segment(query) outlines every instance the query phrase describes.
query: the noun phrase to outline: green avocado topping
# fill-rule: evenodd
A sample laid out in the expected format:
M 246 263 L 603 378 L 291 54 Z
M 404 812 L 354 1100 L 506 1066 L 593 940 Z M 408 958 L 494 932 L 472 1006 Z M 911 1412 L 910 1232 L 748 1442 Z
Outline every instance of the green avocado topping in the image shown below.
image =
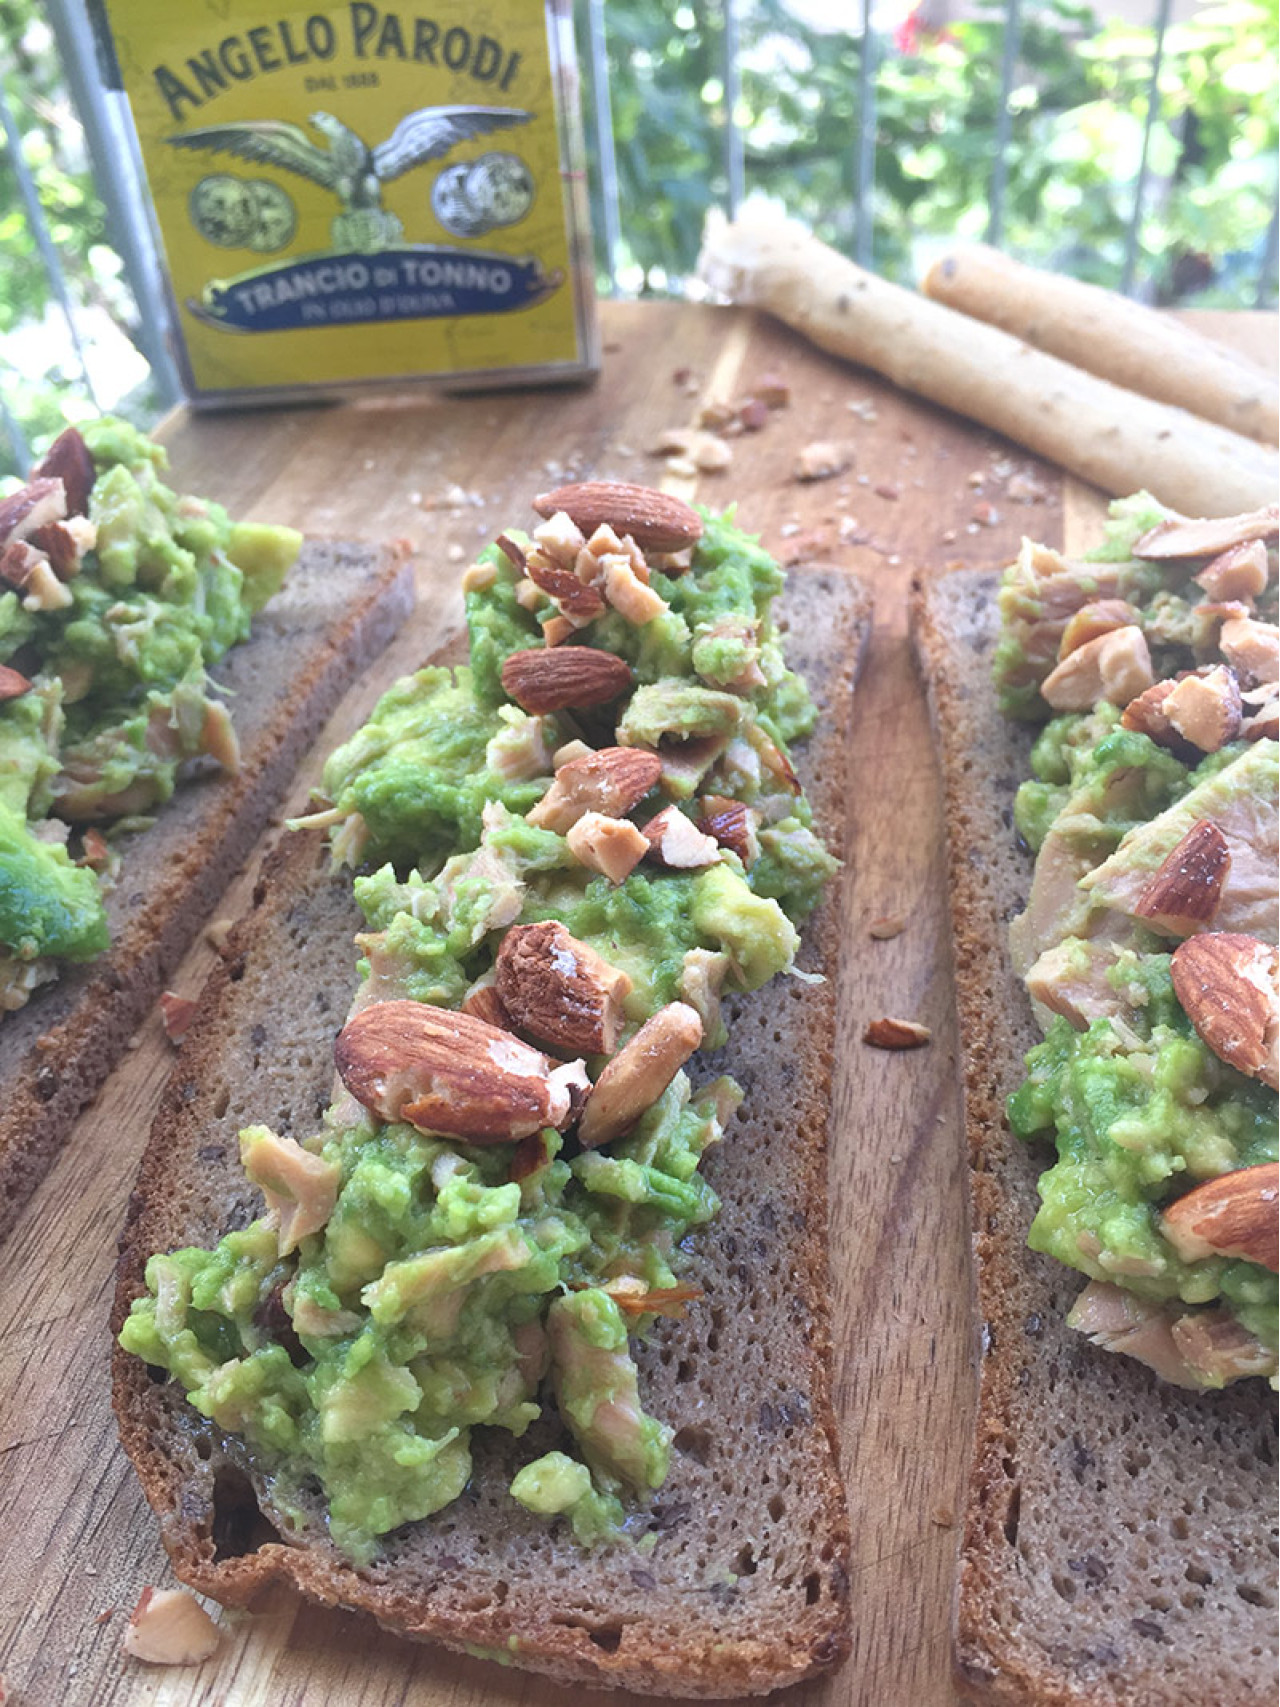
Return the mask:
M 1178 942 L 1194 928 L 1164 925 L 1143 908 L 1147 885 L 1196 824 L 1214 824 L 1224 837 L 1236 876 L 1208 929 L 1275 940 L 1274 852 L 1277 746 L 1271 739 L 1233 739 L 1208 754 L 1175 733 L 1160 739 L 1123 725 L 1121 706 L 1100 702 L 1091 711 L 1051 717 L 1031 748 L 1031 777 L 1018 789 L 1015 829 L 1039 860 L 1026 909 L 1010 927 L 1015 963 L 1026 978 L 1047 1035 L 1027 1056 L 1028 1076 L 1007 1105 L 1012 1129 L 1022 1139 L 1054 1138 L 1058 1160 L 1042 1175 L 1029 1244 L 1091 1277 L 1069 1320 L 1103 1343 L 1144 1358 L 1166 1379 L 1209 1389 L 1248 1375 L 1276 1375 L 1277 1279 L 1267 1268 L 1229 1253 L 1182 1254 L 1165 1234 L 1161 1217 L 1174 1201 L 1206 1180 L 1277 1159 L 1277 1092 L 1219 1058 L 1178 1001 L 1171 968 Z M 1008 713 L 1038 719 L 1050 712 L 1039 686 L 1055 663 L 1064 621 L 1087 598 L 1124 598 L 1147 639 L 1156 679 L 1219 663 L 1217 615 L 1194 580 L 1206 559 L 1149 562 L 1132 557 L 1135 540 L 1166 514 L 1144 494 L 1114 505 L 1105 544 L 1081 565 L 1029 544 L 1004 578 L 995 677 Z M 1254 617 L 1275 622 L 1275 551 Z M 1116 1315 L 1108 1288 L 1133 1301 Z M 1125 1337 L 1145 1322 L 1143 1344 Z
M 94 470 L 87 517 L 69 518 L 77 543 L 76 563 L 31 591 L 0 594 L 0 658 L 32 682 L 31 688 L 0 705 L 0 802 L 17 816 L 16 828 L 6 821 L 0 860 L 0 1012 L 22 1006 L 34 985 L 56 974 L 57 962 L 89 959 L 109 946 L 101 877 L 33 828 L 48 819 L 50 834 L 63 837 L 69 824 L 75 853 L 85 827 L 137 819 L 171 796 L 184 762 L 204 754 L 226 759 L 234 744 L 226 708 L 215 698 L 206 671 L 248 633 L 252 615 L 280 585 L 301 544 L 295 531 L 258 525 L 234 526 L 219 504 L 178 495 L 161 481 L 167 454 L 132 426 L 109 417 L 86 424 L 80 432 Z
M 679 1280 L 687 1241 L 719 1210 L 701 1159 L 724 1135 L 743 1093 L 723 1076 L 698 1090 L 682 1069 L 626 1133 L 592 1150 L 550 1128 L 523 1141 L 476 1144 L 379 1118 L 344 1096 L 301 1145 L 256 1126 L 240 1136 L 245 1173 L 263 1188 L 271 1213 L 216 1246 L 153 1256 L 120 1343 L 181 1382 L 195 1407 L 260 1453 L 277 1505 L 305 1524 L 303 1488 L 320 1482 L 331 1536 L 353 1559 L 370 1560 L 382 1535 L 450 1505 L 469 1480 L 475 1428 L 523 1436 L 553 1405 L 563 1430 L 559 1447 L 546 1451 L 546 1421 L 510 1492 L 531 1514 L 568 1523 L 583 1546 L 645 1536 L 645 1499 L 666 1477 L 672 1430 L 644 1409 L 633 1345 L 665 1309 L 698 1303 Z M 406 999 L 455 1010 L 490 977 L 507 928 L 554 920 L 626 978 L 619 1045 L 670 1002 L 702 1003 L 706 1047 L 725 1040 L 714 991 L 750 991 L 794 967 L 798 930 L 836 864 L 812 829 L 809 805 L 790 778 L 787 745 L 813 725 L 805 686 L 785 667 L 770 610 L 783 574 L 730 517 L 711 517 L 685 574 L 651 574 L 668 609 L 639 626 L 608 608 L 579 637 L 624 655 L 636 675 L 632 693 L 610 708 L 531 718 L 502 692 L 502 659 L 542 644 L 541 615 L 515 597 L 516 574 L 495 547 L 467 595 L 470 665 L 419 670 L 387 691 L 364 728 L 330 756 L 323 775 L 328 806 L 310 820 L 330 827 L 334 855 L 360 867 L 353 884 L 366 926 L 356 939 L 364 985 L 356 1005 Z M 685 759 L 628 817 L 641 825 L 670 800 L 695 819 L 704 793 L 747 804 L 756 840 L 747 857 L 725 849 L 698 868 L 668 869 L 647 860 L 611 877 L 580 860 L 570 835 L 527 820 L 551 786 L 555 751 L 585 737 L 595 749 L 623 742 Z M 301 1201 L 322 1207 L 297 1240 L 287 1233 Z M 586 1061 L 592 1079 L 605 1067 L 603 1054 Z

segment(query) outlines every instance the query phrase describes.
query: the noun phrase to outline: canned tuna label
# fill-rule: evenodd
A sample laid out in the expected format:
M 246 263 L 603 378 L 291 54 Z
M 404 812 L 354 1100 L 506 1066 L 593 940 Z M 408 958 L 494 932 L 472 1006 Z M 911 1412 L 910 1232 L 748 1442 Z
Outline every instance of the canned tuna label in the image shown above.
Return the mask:
M 289 395 L 408 375 L 473 375 L 510 381 L 514 371 L 572 375 L 591 367 L 591 300 L 582 260 L 581 191 L 571 170 L 577 114 L 567 108 L 573 68 L 557 62 L 565 31 L 539 0 L 435 6 L 429 15 L 360 1 L 327 9 L 248 0 L 108 0 L 108 16 L 160 230 L 188 381 L 196 401 Z

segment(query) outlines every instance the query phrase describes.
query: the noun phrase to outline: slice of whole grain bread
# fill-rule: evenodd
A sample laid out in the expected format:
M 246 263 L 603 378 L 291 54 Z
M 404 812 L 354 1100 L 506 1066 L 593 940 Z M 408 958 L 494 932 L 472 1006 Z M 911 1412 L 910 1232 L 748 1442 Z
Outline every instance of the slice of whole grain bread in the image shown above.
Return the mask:
M 413 604 L 412 571 L 405 548 L 307 540 L 284 588 L 255 619 L 252 634 L 210 673 L 227 695 L 240 744 L 241 766 L 235 777 L 205 774 L 180 786 L 149 829 L 121 839 L 122 869 L 105 902 L 112 943 L 107 952 L 84 967 L 65 967 L 56 983 L 38 989 L 28 1006 L 0 1022 L 0 1239 L 9 1231 L 22 1205 L 43 1176 L 81 1109 L 91 1100 L 268 820 L 302 757 L 341 694 L 398 630 Z
M 242 1603 L 277 1577 L 322 1603 L 366 1611 L 390 1630 L 528 1666 L 567 1682 L 715 1698 L 767 1691 L 835 1665 L 849 1653 L 848 1519 L 836 1461 L 826 1264 L 826 1143 L 833 1054 L 839 900 L 836 882 L 806 931 L 801 965 L 829 973 L 822 985 L 787 979 L 729 1003 L 730 1044 L 696 1063 L 699 1077 L 732 1071 L 747 1092 L 744 1107 L 705 1164 L 724 1209 L 699 1235 L 683 1277 L 706 1293 L 682 1321 L 662 1321 L 638 1353 L 645 1406 L 676 1429 L 670 1476 L 649 1507 L 649 1541 L 582 1550 L 567 1527 L 527 1513 L 505 1491 L 516 1468 L 562 1440 L 552 1412 L 518 1444 L 499 1431 L 477 1431 L 473 1481 L 451 1508 L 390 1535 L 370 1568 L 354 1568 L 326 1541 L 319 1501 L 311 1535 L 292 1534 L 242 1445 L 193 1411 L 176 1384 L 115 1348 L 114 1399 L 122 1440 L 155 1510 L 178 1576 L 225 1603 Z M 262 1210 L 237 1164 L 237 1130 L 254 1120 L 300 1136 L 312 1131 L 332 1089 L 332 1045 L 356 985 L 351 933 L 359 926 L 348 875 L 331 870 L 319 836 L 288 837 L 264 866 L 251 912 L 235 930 L 228 961 L 214 971 L 158 1115 L 129 1209 L 112 1328 L 118 1332 L 151 1251 L 213 1240 Z M 806 674 L 820 709 L 819 728 L 798 755 L 820 828 L 836 848 L 844 841 L 848 739 L 854 677 L 868 626 L 869 602 L 858 583 L 835 571 L 793 572 L 782 606 L 790 662 Z
M 1012 814 L 1015 787 L 1028 775 L 1032 731 L 1001 716 L 991 681 L 998 575 L 963 571 L 916 590 L 912 620 L 942 760 L 981 1335 L 979 1414 L 958 1595 L 957 1664 L 967 1690 L 984 1702 L 1137 1707 L 1250 1707 L 1274 1701 L 1276 1688 L 1275 1398 L 1260 1380 L 1201 1395 L 1165 1384 L 1134 1360 L 1096 1348 L 1064 1324 L 1083 1277 L 1025 1246 L 1040 1172 L 1053 1161 L 1049 1144 L 1025 1145 L 1007 1129 L 1003 1101 L 1023 1079 L 1023 1056 L 1040 1035 L 1007 952 L 1007 924 L 1025 903 L 1033 861 L 1017 844 Z

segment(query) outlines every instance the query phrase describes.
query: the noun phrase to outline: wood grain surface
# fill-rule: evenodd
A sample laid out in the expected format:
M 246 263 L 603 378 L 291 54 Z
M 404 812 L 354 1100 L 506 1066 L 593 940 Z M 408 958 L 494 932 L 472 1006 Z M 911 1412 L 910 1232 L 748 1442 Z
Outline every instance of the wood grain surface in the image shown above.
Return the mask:
M 605 374 L 589 391 L 446 397 L 420 393 L 363 404 L 195 419 L 181 413 L 165 425 L 176 485 L 221 499 L 237 513 L 343 537 L 407 537 L 416 545 L 420 610 L 374 671 L 344 702 L 294 788 L 290 810 L 303 803 L 325 753 L 354 727 L 393 677 L 415 666 L 461 616 L 458 575 L 475 550 L 507 524 L 529 525 L 532 493 L 578 475 L 658 482 L 664 463 L 646 452 L 662 429 L 688 423 L 702 398 L 741 398 L 766 371 L 786 376 L 792 401 L 760 431 L 734 440 L 732 467 L 699 483 L 704 501 L 738 502 L 740 520 L 783 559 L 822 558 L 863 575 L 878 600 L 874 641 L 858 692 L 839 1067 L 832 1150 L 832 1237 L 838 1401 L 854 1531 L 854 1652 L 842 1673 L 791 1693 L 801 1707 L 954 1707 L 949 1650 L 952 1581 L 974 1392 L 967 1200 L 960 1142 L 939 804 L 923 699 L 909 660 L 904 599 L 911 574 L 1003 562 L 1025 532 L 1078 549 L 1096 534 L 1102 500 L 1004 442 L 813 351 L 784 329 L 744 312 L 680 304 L 604 304 Z M 3 1248 L 0 1289 L 0 1668 L 19 1707 L 387 1707 L 410 1700 L 428 1707 L 551 1707 L 564 1692 L 531 1676 L 391 1638 L 352 1614 L 324 1614 L 278 1593 L 250 1614 L 215 1611 L 225 1631 L 218 1655 L 195 1670 L 158 1670 L 121 1657 L 122 1629 L 143 1585 L 172 1586 L 157 1527 L 118 1447 L 108 1401 L 106 1328 L 118 1228 L 154 1108 L 175 1056 L 153 1013 Z M 1275 363 L 1274 316 L 1196 315 L 1195 324 L 1263 361 Z M 878 1053 L 859 1041 L 866 1021 L 883 1013 L 922 1020 L 934 1029 L 931 1047 L 906 1054 Z M 801 445 L 846 440 L 856 455 L 848 475 L 804 487 L 790 477 Z M 186 960 L 173 987 L 195 995 L 214 952 L 203 942 Z M 248 895 L 256 854 L 218 910 L 234 916 Z M 875 941 L 868 926 L 891 915 L 905 921 L 899 935 Z

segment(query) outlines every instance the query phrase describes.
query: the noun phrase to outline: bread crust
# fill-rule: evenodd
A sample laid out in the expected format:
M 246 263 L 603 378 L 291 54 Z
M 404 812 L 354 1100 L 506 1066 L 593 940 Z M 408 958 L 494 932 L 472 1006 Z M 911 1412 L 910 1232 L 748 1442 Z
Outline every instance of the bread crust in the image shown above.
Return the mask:
M 272 1580 L 285 1580 L 319 1603 L 364 1610 L 393 1632 L 510 1660 L 561 1681 L 697 1698 L 763 1693 L 837 1665 L 849 1653 L 849 1533 L 831 1394 L 826 1241 L 826 1144 L 834 1042 L 835 986 L 780 979 L 763 992 L 729 1001 L 731 1044 L 699 1064 L 700 1076 L 733 1071 L 747 1090 L 745 1110 L 706 1162 L 723 1213 L 700 1234 L 685 1277 L 707 1294 L 682 1321 L 663 1322 L 638 1353 L 646 1405 L 676 1428 L 671 1475 L 651 1505 L 652 1551 L 627 1544 L 585 1553 L 566 1528 L 523 1511 L 504 1492 L 513 1469 L 557 1442 L 559 1425 L 549 1416 L 520 1443 L 478 1437 L 473 1481 L 455 1506 L 387 1538 L 383 1558 L 358 1571 L 321 1539 L 304 1544 L 262 1526 L 269 1493 L 240 1446 L 190 1409 L 178 1388 L 115 1347 L 112 1392 L 122 1440 L 156 1512 L 178 1576 L 226 1604 L 245 1604 Z M 317 833 L 286 838 L 264 864 L 251 911 L 234 931 L 227 960 L 214 970 L 153 1128 L 122 1237 L 113 1334 L 142 1288 L 148 1252 L 209 1239 L 258 1212 L 257 1194 L 236 1167 L 235 1130 L 250 1118 L 274 1118 L 300 1136 L 329 1099 L 331 1045 L 356 984 L 349 939 L 358 919 L 347 878 L 330 870 Z M 821 721 L 801 760 L 820 828 L 842 841 L 852 686 L 869 624 L 869 601 L 859 584 L 835 570 L 793 574 L 780 613 L 793 624 L 787 656 L 810 679 Z M 841 906 L 836 882 L 806 932 L 801 964 L 835 972 Z M 270 1013 L 281 954 L 290 956 L 290 987 L 327 999 L 322 1015 L 289 996 L 286 1023 Z M 254 1080 L 254 1063 L 270 1055 L 272 1070 Z M 741 1427 L 726 1427 L 727 1406 L 739 1409 Z
M 235 777 L 205 776 L 181 786 L 149 830 L 121 841 L 124 861 L 118 882 L 105 898 L 112 946 L 85 967 L 65 967 L 58 981 L 37 991 L 26 1008 L 4 1019 L 0 1034 L 0 1237 L 5 1236 L 53 1160 L 78 1115 L 96 1093 L 263 828 L 327 715 L 351 681 L 389 642 L 413 606 L 413 583 L 407 548 L 308 540 L 282 591 L 255 620 L 252 634 L 210 673 L 231 695 L 242 761 Z
M 1018 849 L 1011 811 L 1016 787 L 1029 773 L 1030 732 L 1000 714 L 991 677 L 999 575 L 967 571 L 913 589 L 912 630 L 941 756 L 978 1301 L 979 1404 L 957 1598 L 956 1665 L 967 1696 L 983 1702 L 1058 1707 L 1254 1707 L 1275 1697 L 1274 1537 L 1275 1396 L 1257 1380 L 1207 1394 L 1169 1387 L 1132 1359 L 1099 1350 L 1064 1324 L 1081 1277 L 1025 1244 L 1049 1147 L 1023 1144 L 1008 1130 L 1003 1103 L 1023 1077 L 1023 1055 L 1040 1037 L 1007 951 L 1007 923 L 1025 902 L 1032 859 Z

